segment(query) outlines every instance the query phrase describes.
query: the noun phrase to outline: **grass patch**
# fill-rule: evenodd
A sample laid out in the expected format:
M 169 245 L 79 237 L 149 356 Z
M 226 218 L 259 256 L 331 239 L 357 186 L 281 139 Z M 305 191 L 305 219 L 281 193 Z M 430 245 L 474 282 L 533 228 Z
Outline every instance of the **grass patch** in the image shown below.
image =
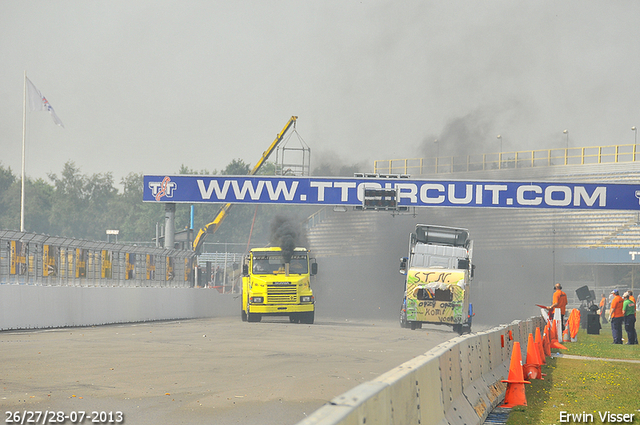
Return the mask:
M 569 350 L 553 350 L 568 354 L 593 357 L 623 359 L 640 360 L 640 345 L 632 346 L 612 344 L 613 339 L 612 337 L 610 325 L 606 324 L 600 331 L 600 335 L 593 335 L 587 334 L 585 330 L 580 329 L 577 337 L 578 342 L 564 344 Z M 624 342 L 626 342 L 626 333 L 623 326 L 623 334 Z
M 526 386 L 527 406 L 514 407 L 509 416 L 507 425 L 542 424 L 560 424 L 561 411 L 577 415 L 585 413 L 593 415 L 593 423 L 603 423 L 598 415 L 605 412 L 634 414 L 633 423 L 640 424 L 640 404 L 638 400 L 640 385 L 640 363 L 633 363 L 598 360 L 581 360 L 562 358 L 547 358 L 547 364 L 541 368 L 547 375 L 544 380 L 533 380 L 531 384 Z M 564 343 L 568 350 L 554 350 L 567 354 L 594 357 L 640 360 L 640 346 L 613 345 L 610 330 L 602 329 L 600 335 L 588 335 L 582 329 L 578 334 L 578 343 Z M 576 420 L 564 423 L 577 423 Z

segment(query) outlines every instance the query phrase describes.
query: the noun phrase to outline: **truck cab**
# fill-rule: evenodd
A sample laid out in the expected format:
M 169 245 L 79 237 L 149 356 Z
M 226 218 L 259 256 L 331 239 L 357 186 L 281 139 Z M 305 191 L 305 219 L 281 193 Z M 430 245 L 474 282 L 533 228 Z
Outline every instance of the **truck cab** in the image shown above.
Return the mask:
M 401 258 L 400 273 L 406 276 L 404 284 L 404 295 L 400 318 L 400 326 L 414 329 L 421 328 L 423 323 L 449 325 L 460 334 L 471 331 L 471 324 L 473 313 L 469 297 L 469 289 L 475 267 L 472 263 L 472 251 L 473 243 L 469 238 L 469 233 L 467 229 L 450 227 L 418 224 L 415 233 L 410 234 L 408 257 Z
M 300 323 L 313 324 L 315 311 L 315 301 L 311 287 L 311 277 L 317 273 L 317 264 L 306 248 L 296 248 L 291 252 L 283 252 L 281 247 L 253 248 L 244 258 L 242 282 L 242 307 L 241 316 L 243 321 L 254 322 L 259 322 L 263 316 L 288 316 L 291 323 Z

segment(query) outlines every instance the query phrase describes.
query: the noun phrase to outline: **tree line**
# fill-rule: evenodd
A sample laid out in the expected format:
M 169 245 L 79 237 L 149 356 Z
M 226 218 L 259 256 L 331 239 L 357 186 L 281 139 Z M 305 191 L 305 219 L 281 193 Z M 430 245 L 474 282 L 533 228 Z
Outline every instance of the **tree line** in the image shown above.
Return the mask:
M 78 166 L 72 161 L 68 161 L 59 175 L 54 173 L 47 174 L 48 180 L 25 178 L 25 230 L 29 232 L 98 241 L 106 240 L 106 229 L 119 229 L 118 242 L 150 242 L 156 237 L 156 223 L 164 226 L 164 204 L 143 203 L 143 173 L 130 173 L 121 179 L 118 189 L 111 173 L 83 174 Z M 216 234 L 207 236 L 207 242 L 247 242 L 253 223 L 252 241 L 270 241 L 270 225 L 275 216 L 284 214 L 301 220 L 314 212 L 316 207 L 265 205 L 244 205 L 234 205 Z M 0 162 L 0 230 L 20 230 L 21 179 Z M 177 174 L 224 175 L 247 175 L 251 169 L 250 165 L 239 159 L 233 159 L 222 171 L 194 170 L 182 164 Z M 221 204 L 196 204 L 194 214 L 194 233 L 213 220 L 220 208 Z M 190 224 L 190 205 L 176 204 L 176 231 L 187 229 Z M 315 175 L 352 174 L 356 167 L 343 167 L 336 171 L 324 163 L 311 173 Z M 259 174 L 275 175 L 275 164 L 265 163 Z

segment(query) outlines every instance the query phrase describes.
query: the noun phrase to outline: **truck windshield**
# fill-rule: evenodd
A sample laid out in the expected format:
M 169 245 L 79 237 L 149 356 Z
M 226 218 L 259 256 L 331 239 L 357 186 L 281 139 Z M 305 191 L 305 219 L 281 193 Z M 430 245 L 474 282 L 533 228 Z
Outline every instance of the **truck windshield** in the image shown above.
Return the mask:
M 253 274 L 274 274 L 285 273 L 284 259 L 280 252 L 253 252 Z M 294 253 L 291 259 L 289 274 L 308 274 L 308 263 L 306 253 Z

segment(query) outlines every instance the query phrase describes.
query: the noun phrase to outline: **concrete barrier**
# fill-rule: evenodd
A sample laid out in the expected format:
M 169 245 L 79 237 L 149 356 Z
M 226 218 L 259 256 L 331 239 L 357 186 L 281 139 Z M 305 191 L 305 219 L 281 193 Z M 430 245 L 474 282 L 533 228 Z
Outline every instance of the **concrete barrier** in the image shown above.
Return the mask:
M 0 288 L 0 330 L 65 327 L 72 326 L 89 326 L 105 324 L 208 317 L 240 315 L 240 303 L 238 295 L 222 294 L 212 289 L 186 288 L 132 287 L 84 287 L 13 285 L 2 284 Z
M 429 425 L 461 424 L 472 425 L 482 424 L 488 415 L 504 398 L 506 384 L 499 381 L 507 378 L 513 343 L 518 340 L 526 353 L 528 334 L 535 332 L 535 328 L 543 324 L 542 318 L 532 318 L 526 321 L 516 321 L 508 325 L 503 325 L 489 331 L 458 337 L 439 345 L 430 351 L 407 362 L 371 381 L 362 384 L 337 397 L 302 421 L 297 425 L 336 425 L 387 424 L 402 425 L 410 423 Z

